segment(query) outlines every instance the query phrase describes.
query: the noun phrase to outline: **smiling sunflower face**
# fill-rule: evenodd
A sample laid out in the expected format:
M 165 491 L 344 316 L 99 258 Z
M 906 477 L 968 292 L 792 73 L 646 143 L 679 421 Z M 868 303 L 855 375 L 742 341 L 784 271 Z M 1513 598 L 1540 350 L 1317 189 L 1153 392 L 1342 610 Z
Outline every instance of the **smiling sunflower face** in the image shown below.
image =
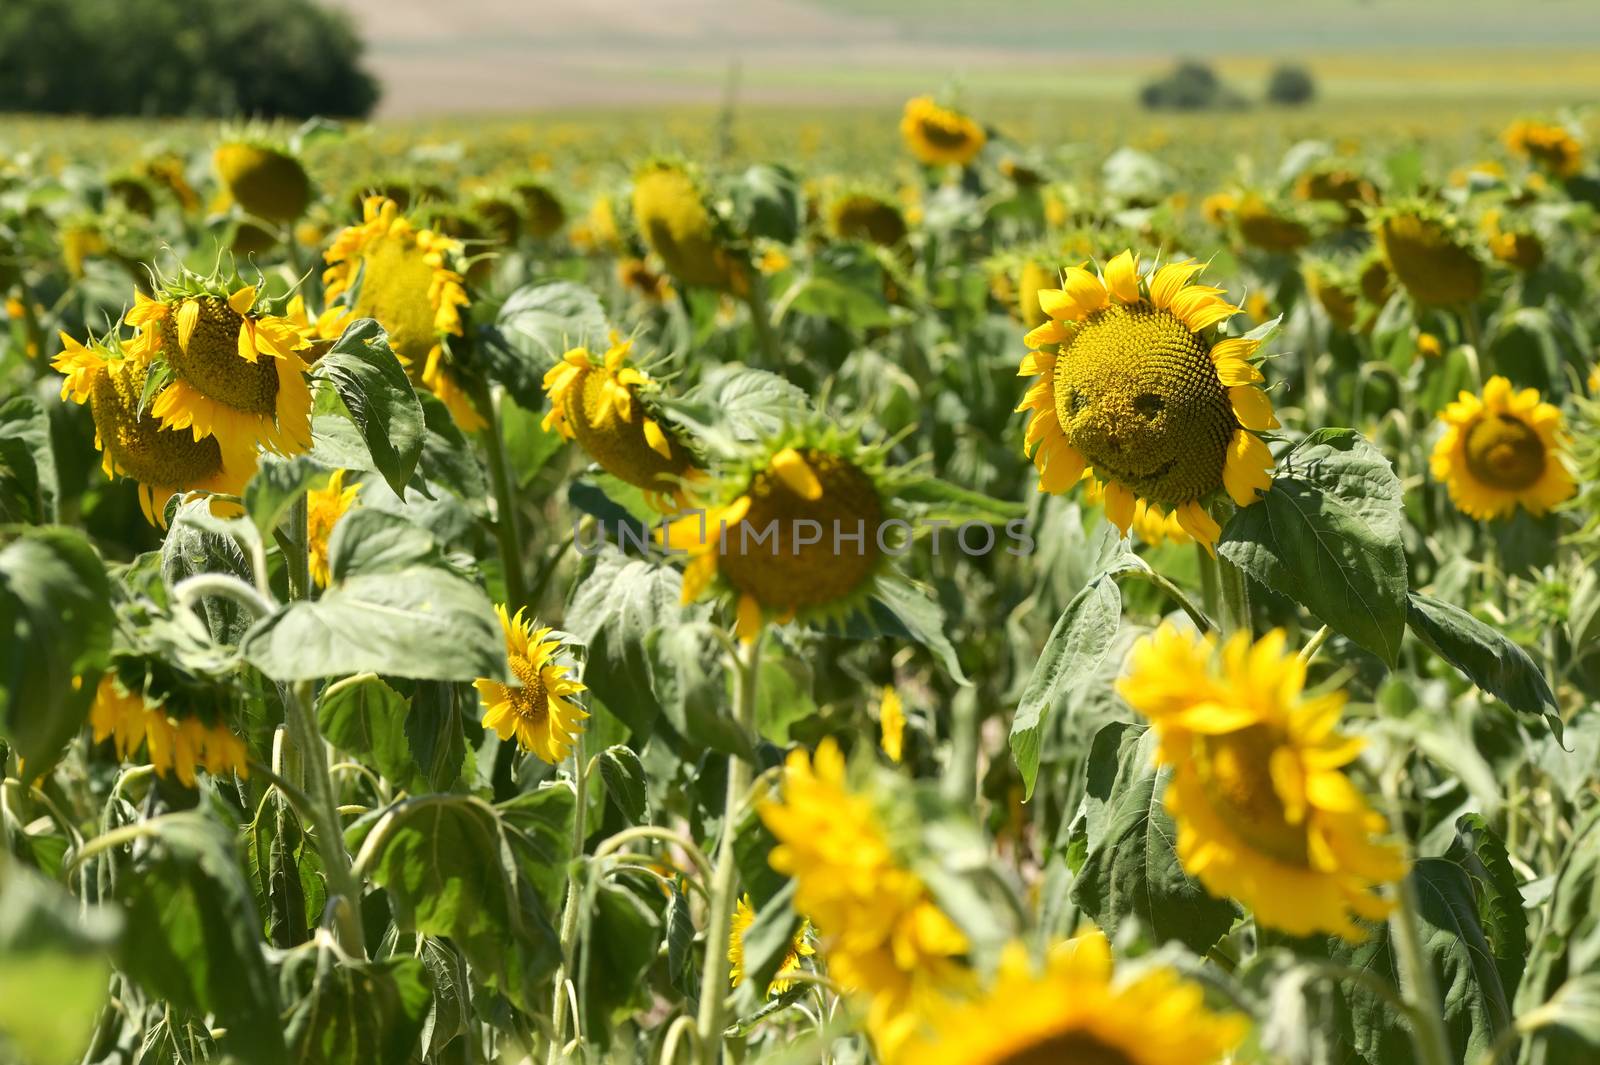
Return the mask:
M 1171 264 L 1141 279 L 1134 254 L 1125 251 L 1109 263 L 1102 277 L 1076 266 L 1063 272 L 1063 289 L 1041 289 L 1038 302 L 1050 319 L 1027 335 L 1034 350 L 1023 360 L 1021 375 L 1039 375 L 1018 409 L 1033 411 L 1024 445 L 1040 471 L 1040 490 L 1062 493 L 1074 487 L 1088 469 L 1102 485 L 1108 517 L 1126 534 L 1141 506 L 1158 523 L 1173 515 L 1185 533 L 1210 546 L 1221 531 L 1202 503 L 1215 492 L 1225 489 L 1239 506 L 1251 505 L 1270 484 L 1271 455 L 1256 433 L 1279 425 L 1260 383 L 1263 375 L 1249 360 L 1259 345 L 1258 340 L 1215 338 L 1210 330 L 1239 309 L 1223 300 L 1218 289 L 1188 283 L 1201 267 L 1193 263 Z

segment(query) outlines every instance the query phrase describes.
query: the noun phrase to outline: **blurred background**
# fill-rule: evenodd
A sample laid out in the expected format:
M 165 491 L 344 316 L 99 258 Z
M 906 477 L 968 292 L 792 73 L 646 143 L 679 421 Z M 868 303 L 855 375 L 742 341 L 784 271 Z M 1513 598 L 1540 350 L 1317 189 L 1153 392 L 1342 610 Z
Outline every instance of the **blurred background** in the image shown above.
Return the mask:
M 1588 101 L 1600 94 L 1600 3 L 1589 0 L 1304 0 L 1291 4 L 1238 0 L 1150 0 L 1128 5 L 1053 0 L 328 0 L 6 0 L 0 7 L 0 112 L 218 116 L 375 115 L 390 118 L 672 104 L 878 105 L 954 84 L 973 105 L 1121 114 L 1152 107 L 1238 113 L 1272 104 L 1400 117 L 1393 106 L 1458 112 L 1538 109 Z

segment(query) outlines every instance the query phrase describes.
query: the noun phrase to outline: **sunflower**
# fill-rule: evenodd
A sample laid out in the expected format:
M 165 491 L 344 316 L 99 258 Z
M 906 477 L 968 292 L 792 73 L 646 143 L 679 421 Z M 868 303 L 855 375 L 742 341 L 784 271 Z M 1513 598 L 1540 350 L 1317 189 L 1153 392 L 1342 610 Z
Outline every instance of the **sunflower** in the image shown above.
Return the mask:
M 1432 476 L 1445 482 L 1452 500 L 1463 513 L 1480 520 L 1509 517 L 1519 504 L 1531 514 L 1540 515 L 1573 495 L 1577 487 L 1568 465 L 1568 445 L 1560 409 L 1544 401 L 1532 387 L 1516 393 L 1507 378 L 1495 375 L 1485 384 L 1481 398 L 1465 391 L 1439 415 L 1446 427 L 1431 455 Z
M 353 319 L 374 318 L 387 332 L 392 350 L 415 379 L 444 402 L 459 427 L 466 432 L 480 431 L 488 424 L 472 402 L 446 357 L 445 337 L 463 335 L 461 308 L 469 304 L 461 273 L 448 264 L 463 251 L 459 242 L 429 229 L 417 227 L 390 198 L 375 195 L 363 201 L 363 223 L 343 229 L 323 256 L 329 265 L 322 275 L 329 304 L 317 324 L 322 337 L 337 337 Z
M 706 287 L 735 294 L 745 293 L 749 283 L 749 269 L 742 256 L 731 248 L 698 180 L 684 167 L 671 161 L 655 160 L 644 165 L 635 175 L 632 201 L 633 215 L 644 239 L 679 284 Z
M 1424 358 L 1439 358 L 1443 352 L 1443 345 L 1438 335 L 1428 332 L 1421 332 L 1416 336 L 1415 347 L 1415 355 Z
M 1359 225 L 1365 215 L 1365 208 L 1378 204 L 1379 196 L 1375 186 L 1359 173 L 1342 167 L 1312 169 L 1303 172 L 1295 182 L 1294 195 L 1302 201 L 1333 203 L 1344 209 L 1346 224 Z
M 1342 769 L 1359 755 L 1363 741 L 1337 731 L 1344 693 L 1305 696 L 1306 665 L 1295 653 L 1285 653 L 1285 634 L 1277 629 L 1252 645 L 1249 633 L 1235 633 L 1218 651 L 1212 638 L 1183 633 L 1168 622 L 1133 648 L 1130 672 L 1117 686 L 1122 698 L 1151 721 L 1159 740 L 1158 762 L 1173 767 L 1165 801 L 1178 826 L 1177 851 L 1184 869 L 1216 896 L 1237 898 L 1252 910 L 1260 924 L 1302 936 L 1324 931 L 1356 941 L 1364 935 L 1352 917 L 1380 920 L 1390 907 L 1373 889 L 1401 878 L 1406 869 L 1398 848 L 1373 839 L 1388 830 L 1385 818 L 1373 810 Z
M 893 762 L 898 764 L 902 761 L 904 753 L 904 735 L 907 721 L 900 696 L 891 685 L 884 688 L 880 698 L 879 712 L 880 744 L 885 755 Z
M 768 442 L 747 465 L 721 478 L 711 489 L 726 501 L 674 521 L 662 535 L 669 550 L 688 553 L 682 593 L 684 603 L 696 601 L 719 577 L 737 598 L 737 632 L 744 641 L 754 639 L 767 618 L 783 623 L 796 619 L 839 619 L 871 594 L 886 559 L 879 538 L 891 514 L 891 488 L 881 466 L 881 455 L 831 431 L 799 429 L 786 438 Z
M 613 332 L 609 350 L 598 364 L 586 348 L 571 349 L 544 377 L 543 385 L 552 405 L 542 424 L 547 431 L 553 429 L 566 439 L 575 439 L 604 470 L 645 492 L 647 501 L 657 510 L 667 514 L 688 505 L 683 486 L 702 477 L 693 454 L 676 433 L 651 414 L 644 398 L 654 383 L 644 372 L 627 364 L 632 341 L 623 341 Z
M 1534 270 L 1544 261 L 1544 245 L 1532 231 L 1518 226 L 1508 228 L 1502 224 L 1502 214 L 1497 208 L 1485 212 L 1480 222 L 1480 228 L 1486 237 L 1490 253 L 1495 259 L 1520 271 L 1527 272 Z
M 142 406 L 150 367 L 143 359 L 96 344 L 88 348 L 63 333 L 61 339 L 64 349 L 51 365 L 66 376 L 60 396 L 89 406 L 96 426 L 96 446 L 102 451 L 102 467 L 109 478 L 120 474 L 136 480 L 141 509 L 150 523 L 165 527 L 165 502 L 171 495 L 196 491 L 238 496 L 255 472 L 258 460 L 254 442 L 231 436 L 199 436 L 166 427 Z
M 1247 244 L 1266 251 L 1291 252 L 1309 243 L 1311 236 L 1309 228 L 1303 223 L 1274 205 L 1268 204 L 1259 194 L 1252 192 L 1240 199 L 1233 209 L 1232 217 L 1240 236 Z
M 1411 201 L 1380 212 L 1375 225 L 1378 246 L 1393 276 L 1417 304 L 1426 307 L 1456 307 L 1473 303 L 1483 291 L 1483 266 L 1467 243 L 1456 222 L 1437 208 L 1419 201 Z
M 159 361 L 172 378 L 150 405 L 150 412 L 167 428 L 191 431 L 195 439 L 248 440 L 285 456 L 301 453 L 311 448 L 311 391 L 305 375 L 309 368 L 300 353 L 309 346 L 309 333 L 287 317 L 271 312 L 254 286 L 242 286 L 230 292 L 216 281 L 189 276 L 166 285 L 154 298 L 138 293 L 125 321 L 139 332 L 128 348 L 149 364 Z
M 525 180 L 515 185 L 512 190 L 521 203 L 524 230 L 528 236 L 542 240 L 555 236 L 565 223 L 567 215 L 563 203 L 545 182 L 534 180 Z
M 197 783 L 196 768 L 203 768 L 213 776 L 229 772 L 248 777 L 248 748 L 223 722 L 208 723 L 193 712 L 179 716 L 161 699 L 152 700 L 148 693 L 133 694 L 113 672 L 107 672 L 101 679 L 88 715 L 95 743 L 112 739 L 119 760 L 131 760 L 142 745 L 146 747 L 150 761 L 159 777 L 174 773 L 182 784 L 193 788 Z
M 1348 332 L 1355 328 L 1359 309 L 1358 290 L 1352 279 L 1340 276 L 1338 271 L 1327 263 L 1309 263 L 1303 272 L 1308 290 L 1336 328 Z
M 575 246 L 583 250 L 595 252 L 620 252 L 624 244 L 612 196 L 600 194 L 591 204 L 590 209 L 583 219 L 573 225 L 569 237 Z
M 308 546 L 310 576 L 320 588 L 329 583 L 328 547 L 334 528 L 346 512 L 353 506 L 360 491 L 359 485 L 344 486 L 345 469 L 338 469 L 333 472 L 324 488 L 313 490 L 307 493 Z
M 213 153 L 213 165 L 232 199 L 249 214 L 266 221 L 280 223 L 293 222 L 304 213 L 311 200 L 311 184 L 303 165 L 295 156 L 281 146 L 257 140 L 240 139 L 222 143 Z
M 1239 507 L 1251 505 L 1271 483 L 1272 456 L 1256 432 L 1279 427 L 1269 399 L 1258 386 L 1263 376 L 1249 360 L 1261 342 L 1250 338 L 1208 339 L 1207 332 L 1239 311 L 1214 288 L 1188 282 L 1202 267 L 1192 262 L 1170 264 L 1141 279 L 1136 256 L 1128 250 L 1111 259 L 1100 277 L 1079 266 L 1066 269 L 1061 289 L 1041 290 L 1038 300 L 1051 319 L 1028 334 L 1027 343 L 1036 349 L 1024 357 L 1018 376 L 1039 376 L 1017 409 L 1032 411 L 1024 446 L 1040 472 L 1040 490 L 1061 493 L 1073 488 L 1088 468 L 1104 486 L 1107 517 L 1126 535 L 1141 499 L 1157 521 L 1173 515 L 1184 532 L 1211 548 L 1221 529 L 1203 504 L 1213 493 L 1225 489 Z
M 1023 944 L 1014 941 L 1005 948 L 994 982 L 981 997 L 947 1007 L 928 1019 L 928 1030 L 907 1044 L 890 1065 L 1211 1065 L 1224 1059 L 1248 1035 L 1249 1023 L 1243 1015 L 1214 1013 L 1205 1006 L 1202 988 L 1166 966 L 1149 967 L 1126 979 L 1115 979 L 1109 944 L 1097 930 L 1054 945 L 1041 972 L 1036 971 Z
M 907 102 L 900 125 L 903 140 L 919 161 L 928 165 L 951 164 L 966 166 L 983 149 L 987 137 L 983 127 L 965 114 L 939 105 L 930 97 L 917 97 Z
M 948 991 L 965 987 L 971 977 L 961 959 L 968 949 L 967 938 L 938 906 L 924 882 L 897 857 L 872 797 L 847 786 L 844 756 L 830 737 L 819 745 L 813 760 L 803 749 L 791 752 L 786 762 L 781 799 L 767 799 L 756 806 L 759 817 L 778 841 L 768 858 L 773 869 L 796 880 L 795 908 L 818 928 L 821 954 L 832 977 L 844 988 L 868 1001 L 867 1026 L 882 1056 L 889 1057 L 915 1026 L 917 1017 L 936 1007 Z
M 839 196 L 832 201 L 828 211 L 829 227 L 835 237 L 844 240 L 860 240 L 888 247 L 899 245 L 905 238 L 908 231 L 904 217 L 899 207 L 888 199 L 865 191 L 854 191 Z
M 1208 195 L 1202 199 L 1200 206 L 1201 215 L 1209 223 L 1220 228 L 1225 225 L 1239 205 L 1239 198 L 1235 193 L 1223 191 Z
M 816 950 L 809 940 L 810 923 L 803 920 L 791 939 L 790 946 L 767 988 L 768 997 L 786 993 L 794 984 L 794 979 L 785 977 L 802 969 L 802 958 L 815 956 Z M 746 892 L 738 900 L 731 924 L 728 957 L 731 964 L 730 977 L 732 986 L 737 987 L 744 981 L 744 938 L 756 918 L 750 896 Z
M 560 642 L 546 639 L 553 630 L 548 627 L 535 628 L 520 609 L 514 617 L 508 616 L 506 605 L 495 606 L 506 639 L 510 668 L 517 682 L 513 686 L 481 677 L 473 682 L 485 707 L 482 725 L 493 729 L 502 741 L 515 736 L 520 747 L 553 766 L 569 755 L 589 715 L 568 697 L 587 689 L 585 685 L 568 677 L 567 667 L 554 661 Z
M 1557 124 L 1528 120 L 1518 120 L 1505 130 L 1502 138 L 1508 149 L 1517 155 L 1526 158 L 1558 177 L 1567 178 L 1578 173 L 1582 165 L 1580 145 L 1567 129 Z
M 673 297 L 674 291 L 665 274 L 654 271 L 645 260 L 637 257 L 628 257 L 618 261 L 616 269 L 618 282 L 626 289 L 633 292 L 649 302 L 658 304 Z

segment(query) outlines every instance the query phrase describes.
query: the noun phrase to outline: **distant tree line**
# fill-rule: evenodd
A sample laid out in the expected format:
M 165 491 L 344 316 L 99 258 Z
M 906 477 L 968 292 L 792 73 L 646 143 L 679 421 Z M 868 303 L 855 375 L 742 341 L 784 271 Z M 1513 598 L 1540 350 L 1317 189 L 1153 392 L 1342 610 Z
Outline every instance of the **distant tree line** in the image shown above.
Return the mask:
M 1140 103 L 1149 109 L 1188 110 L 1240 109 L 1250 106 L 1250 99 L 1224 83 L 1208 64 L 1194 60 L 1182 60 L 1168 73 L 1144 85 L 1140 91 Z M 1315 84 L 1308 70 L 1301 65 L 1285 63 L 1278 66 L 1270 73 L 1266 89 L 1266 102 L 1282 106 L 1298 106 L 1309 102 L 1315 97 Z
M 370 112 L 380 94 L 375 80 L 358 65 L 362 46 L 347 18 L 307 0 L 0 0 L 0 112 L 42 112 L 92 115 L 305 117 L 310 115 L 363 116 Z

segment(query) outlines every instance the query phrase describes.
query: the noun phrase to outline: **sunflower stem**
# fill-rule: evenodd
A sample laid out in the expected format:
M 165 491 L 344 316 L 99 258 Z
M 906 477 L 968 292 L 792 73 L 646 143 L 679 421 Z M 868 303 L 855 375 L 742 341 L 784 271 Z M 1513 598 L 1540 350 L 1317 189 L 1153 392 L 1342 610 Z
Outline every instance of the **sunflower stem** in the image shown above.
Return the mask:
M 494 528 L 502 566 L 508 612 L 527 606 L 527 592 L 521 557 L 521 543 L 516 514 L 516 501 L 513 496 L 505 456 L 498 406 L 487 387 L 479 384 L 474 390 L 474 398 L 480 411 L 484 413 L 488 423 L 482 432 L 496 504 Z
M 1219 607 L 1220 601 L 1218 566 L 1218 559 L 1206 550 L 1204 545 L 1196 543 L 1195 548 L 1198 561 L 1198 569 L 1201 586 L 1202 602 L 1205 614 L 1211 618 L 1220 619 Z
M 1449 1038 L 1444 1025 L 1442 1001 L 1434 971 L 1424 950 L 1414 878 L 1409 873 L 1396 884 L 1396 906 L 1389 918 L 1389 927 L 1399 966 L 1403 995 L 1412 1017 L 1412 1037 L 1417 1051 L 1419 1065 L 1449 1065 L 1451 1059 Z M 1400 756 L 1381 780 L 1395 823 L 1401 823 L 1400 785 L 1408 760 Z
M 779 364 L 779 352 L 765 295 L 764 280 L 757 271 L 750 283 L 745 298 L 758 344 L 768 369 L 776 371 Z
M 581 729 L 574 740 L 573 753 L 573 781 L 576 797 L 573 825 L 573 849 L 568 878 L 568 889 L 562 915 L 559 941 L 562 960 L 554 981 L 552 1016 L 553 1021 L 552 1036 L 547 1055 L 547 1065 L 558 1065 L 565 1060 L 566 1029 L 568 998 L 566 987 L 572 972 L 583 892 L 583 852 L 586 835 L 586 788 L 587 768 Z
M 729 756 L 724 813 L 706 927 L 705 954 L 698 1010 L 697 1027 L 702 1065 L 716 1065 L 721 1053 L 725 1023 L 725 1002 L 729 981 L 728 944 L 737 878 L 735 843 L 738 813 L 751 785 L 751 765 L 737 754 Z M 753 733 L 761 642 L 760 635 L 742 646 L 736 660 L 735 717 L 743 734 Z

